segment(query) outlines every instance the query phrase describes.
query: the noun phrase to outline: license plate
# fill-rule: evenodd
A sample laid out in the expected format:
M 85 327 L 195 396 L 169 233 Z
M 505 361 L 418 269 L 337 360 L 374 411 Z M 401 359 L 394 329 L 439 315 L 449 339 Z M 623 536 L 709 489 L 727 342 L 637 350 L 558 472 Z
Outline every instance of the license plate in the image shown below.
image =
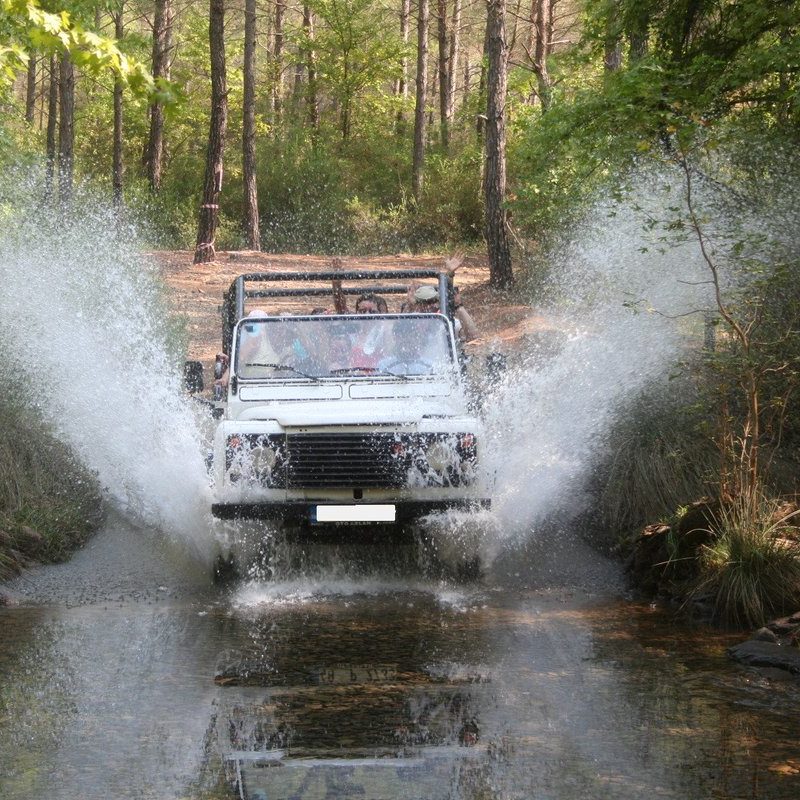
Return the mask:
M 388 682 L 397 679 L 397 668 L 395 664 L 385 664 L 355 665 L 343 664 L 319 669 L 316 674 L 317 681 L 321 684 L 330 685 L 362 684 Z
M 318 522 L 394 522 L 396 518 L 396 507 L 392 504 L 381 505 L 377 504 L 370 504 L 354 505 L 316 505 L 314 519 Z

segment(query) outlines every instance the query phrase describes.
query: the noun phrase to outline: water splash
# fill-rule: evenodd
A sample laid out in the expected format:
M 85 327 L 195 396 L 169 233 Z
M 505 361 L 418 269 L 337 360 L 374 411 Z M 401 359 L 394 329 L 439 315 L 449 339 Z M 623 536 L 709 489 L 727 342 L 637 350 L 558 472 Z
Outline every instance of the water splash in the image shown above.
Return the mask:
M 552 319 L 554 331 L 544 332 L 491 392 L 486 405 L 490 438 L 490 466 L 497 479 L 494 507 L 505 539 L 521 539 L 554 513 L 567 524 L 587 508 L 586 482 L 599 455 L 609 446 L 608 437 L 619 407 L 659 379 L 668 391 L 667 376 L 687 342 L 687 333 L 702 342 L 703 315 L 691 313 L 712 307 L 707 269 L 695 240 L 687 236 L 666 242 L 665 231 L 674 217 L 682 188 L 672 175 L 642 176 L 622 202 L 600 202 L 548 257 L 551 273 L 544 313 Z
M 415 595 L 425 602 L 432 600 L 440 607 L 463 612 L 484 599 L 480 593 L 472 593 L 449 586 L 442 582 L 411 581 L 407 578 L 397 577 L 393 579 L 377 575 L 370 577 L 349 577 L 345 574 L 328 577 L 319 575 L 300 577 L 294 580 L 281 580 L 273 582 L 258 580 L 249 581 L 238 588 L 230 603 L 235 611 L 253 611 L 260 612 L 268 608 L 277 608 L 328 603 L 332 601 L 349 603 L 365 598 L 386 597 L 403 597 L 407 603 L 412 603 Z
M 179 363 L 170 346 L 168 316 L 159 285 L 155 263 L 141 255 L 141 243 L 134 225 L 123 223 L 88 191 L 78 192 L 74 207 L 67 216 L 37 203 L 42 185 L 31 173 L 10 182 L 18 192 L 13 204 L 2 206 L 0 233 L 0 338 L 21 376 L 22 401 L 36 407 L 57 434 L 97 476 L 115 507 L 131 518 L 180 536 L 199 554 L 208 555 L 208 485 L 196 421 L 188 401 L 182 396 Z

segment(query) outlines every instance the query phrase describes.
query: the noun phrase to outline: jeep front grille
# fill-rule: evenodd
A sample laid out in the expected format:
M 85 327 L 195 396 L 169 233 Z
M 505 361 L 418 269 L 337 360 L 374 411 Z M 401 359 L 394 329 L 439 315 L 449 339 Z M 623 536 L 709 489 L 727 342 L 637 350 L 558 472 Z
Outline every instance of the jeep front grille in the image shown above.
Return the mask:
M 406 468 L 401 453 L 400 437 L 394 434 L 350 434 L 328 433 L 326 434 L 288 435 L 286 440 L 288 457 L 287 468 L 287 488 L 395 488 L 405 485 Z
M 398 488 L 412 486 L 446 485 L 455 486 L 473 482 L 476 457 L 475 437 L 471 434 L 446 435 L 442 434 L 402 434 L 377 432 L 368 434 L 339 433 L 291 434 L 286 437 L 286 487 L 291 489 L 316 488 Z M 447 465 L 436 471 L 428 463 L 427 452 L 436 444 L 450 454 Z
M 254 483 L 273 488 L 302 489 L 354 489 L 419 487 L 468 485 L 474 480 L 477 454 L 475 437 L 472 433 L 434 434 L 377 432 L 373 433 L 324 433 L 279 435 L 233 434 L 228 437 L 226 451 L 226 470 L 229 482 L 242 485 Z

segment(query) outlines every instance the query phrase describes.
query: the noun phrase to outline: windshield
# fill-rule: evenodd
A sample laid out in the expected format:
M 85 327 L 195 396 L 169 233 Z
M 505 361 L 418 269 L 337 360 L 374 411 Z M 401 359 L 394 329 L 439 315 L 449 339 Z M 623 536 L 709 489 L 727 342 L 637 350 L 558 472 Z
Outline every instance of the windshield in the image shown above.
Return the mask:
M 235 372 L 242 379 L 262 379 L 302 377 L 315 378 L 382 375 L 390 377 L 407 377 L 439 374 L 453 367 L 454 362 L 448 323 L 441 315 L 371 316 L 320 316 L 306 318 L 263 318 L 246 320 L 238 326 Z

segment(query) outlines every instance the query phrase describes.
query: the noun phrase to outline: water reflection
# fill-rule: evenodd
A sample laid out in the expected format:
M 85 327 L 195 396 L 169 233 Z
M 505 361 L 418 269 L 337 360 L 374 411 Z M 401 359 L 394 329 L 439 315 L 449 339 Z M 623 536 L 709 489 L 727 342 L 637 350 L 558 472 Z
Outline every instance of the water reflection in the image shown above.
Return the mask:
M 173 597 L 162 601 L 0 609 L 0 796 L 9 800 L 36 797 L 70 800 L 177 798 L 481 798 L 565 800 L 576 798 L 754 798 L 795 800 L 800 794 L 798 682 L 730 665 L 723 654 L 730 637 L 675 624 L 665 615 L 621 601 L 504 588 L 500 580 L 462 589 L 408 580 L 415 588 L 398 589 L 398 576 L 383 585 L 378 578 L 338 582 L 330 592 L 304 593 L 287 584 L 282 597 L 274 584 L 243 586 L 231 596 Z
M 321 604 L 289 611 L 255 613 L 239 621 L 245 641 L 239 651 L 227 650 L 218 660 L 216 683 L 225 689 L 220 695 L 219 734 L 221 750 L 233 788 L 247 797 L 291 798 L 365 797 L 410 799 L 487 796 L 488 751 L 485 708 L 492 673 L 485 665 L 486 648 L 481 645 L 480 631 L 467 641 L 450 622 L 457 612 L 443 610 L 434 597 L 417 594 L 398 605 L 395 598 L 351 598 L 345 605 Z

